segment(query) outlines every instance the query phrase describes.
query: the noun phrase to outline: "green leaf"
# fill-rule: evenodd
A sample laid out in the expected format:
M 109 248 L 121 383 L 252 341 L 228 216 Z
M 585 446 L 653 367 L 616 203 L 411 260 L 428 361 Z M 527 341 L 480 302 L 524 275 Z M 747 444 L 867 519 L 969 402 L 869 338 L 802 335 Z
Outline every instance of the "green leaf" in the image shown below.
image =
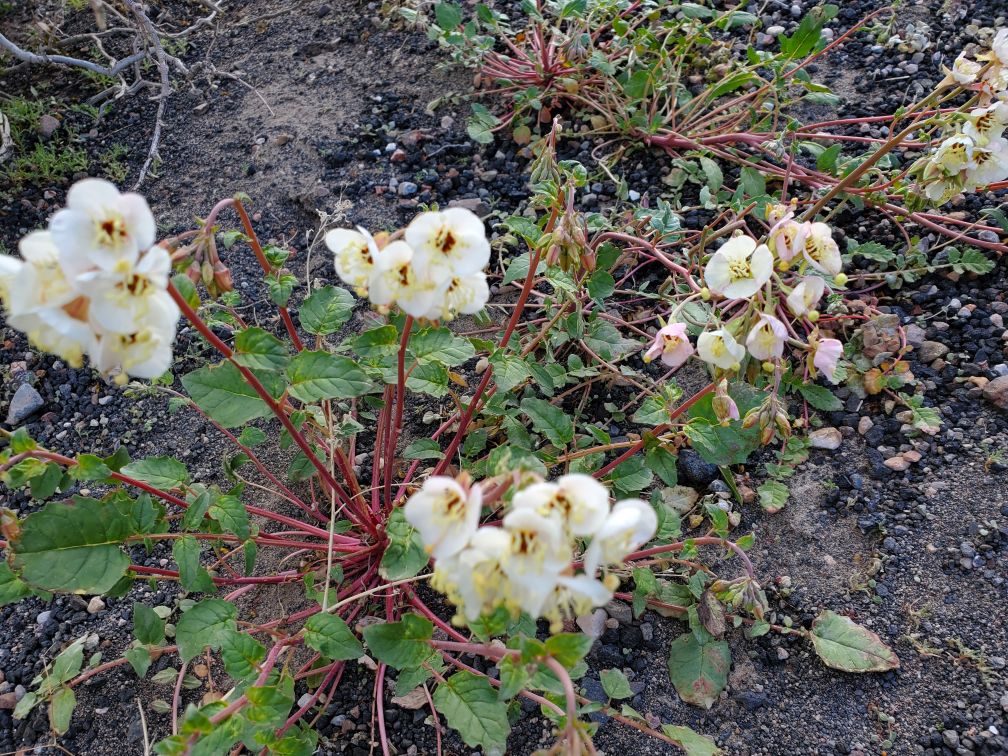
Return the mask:
M 45 470 L 42 475 L 34 477 L 30 480 L 30 486 L 32 498 L 40 500 L 48 499 L 57 491 L 64 475 L 63 469 L 57 463 L 49 463 L 45 465 Z
M 251 704 L 244 712 L 246 719 L 264 729 L 274 729 L 283 725 L 290 714 L 291 709 L 294 703 L 294 688 L 293 677 L 285 674 L 276 685 L 271 685 L 247 688 L 245 694 Z
M 501 350 L 497 350 L 490 356 L 490 363 L 494 370 L 494 381 L 501 392 L 508 392 L 529 378 L 529 371 L 524 361 L 519 357 L 508 355 Z
M 372 383 L 363 370 L 358 367 L 356 363 L 348 358 L 321 351 L 301 351 L 291 362 L 287 371 L 290 395 L 303 402 L 310 403 L 325 399 L 348 399 L 363 395 L 372 387 Z
M 253 447 L 264 443 L 267 439 L 266 434 L 260 429 L 253 427 L 244 427 L 238 437 L 238 442 L 247 447 Z
M 197 539 L 190 535 L 186 535 L 174 542 L 172 552 L 179 569 L 181 586 L 187 591 L 194 592 L 211 592 L 215 590 L 214 584 L 208 572 L 200 563 L 201 548 Z
M 431 648 L 428 642 L 433 636 L 433 623 L 414 614 L 406 614 L 400 622 L 371 625 L 363 629 L 364 639 L 369 649 L 378 660 L 396 669 L 402 669 L 420 666 L 429 657 Z
M 57 735 L 63 735 L 68 731 L 76 701 L 75 692 L 71 688 L 62 687 L 54 694 L 50 702 L 49 711 L 50 726 Z
M 226 360 L 217 365 L 198 369 L 182 377 L 181 381 L 186 391 L 196 404 L 211 418 L 226 428 L 242 425 L 254 419 L 271 415 L 271 411 L 268 406 L 245 380 L 236 366 Z
M 398 347 L 398 331 L 394 325 L 387 325 L 365 331 L 351 340 L 351 348 L 364 359 L 375 361 L 379 361 L 397 353 Z
M 816 49 L 820 41 L 822 28 L 826 21 L 831 18 L 829 6 L 814 8 L 805 15 L 793 35 L 779 37 L 781 52 L 789 59 L 804 58 Z
M 165 639 L 165 621 L 151 608 L 144 604 L 133 603 L 133 622 L 134 636 L 143 645 L 160 645 Z
M 485 677 L 463 670 L 449 677 L 438 687 L 433 696 L 434 706 L 445 718 L 448 724 L 457 731 L 468 746 L 481 748 L 488 753 L 504 753 L 510 728 L 507 712 L 507 704 L 499 699 L 496 691 Z
M 615 280 L 611 273 L 605 270 L 596 270 L 587 281 L 587 290 L 591 298 L 601 305 L 615 290 Z
M 126 573 L 131 561 L 120 547 L 126 538 L 135 533 L 128 502 L 108 503 L 84 497 L 75 497 L 73 504 L 51 503 L 41 510 L 28 516 L 21 524 L 21 533 L 10 543 L 11 565 L 21 579 L 30 585 L 50 591 L 100 594 L 108 592 Z
M 816 159 L 816 166 L 818 170 L 829 173 L 833 173 L 836 167 L 837 160 L 841 152 L 842 146 L 840 143 L 836 143 L 823 150 Z
M 409 343 L 409 351 L 418 363 L 437 362 L 449 367 L 461 365 L 475 356 L 475 349 L 469 340 L 455 336 L 448 328 L 427 328 L 419 331 L 412 336 Z
M 351 316 L 355 303 L 354 296 L 344 289 L 332 286 L 327 286 L 314 291 L 302 304 L 298 313 L 301 326 L 307 332 L 318 335 L 326 335 L 336 332 Z
M 543 434 L 556 446 L 562 448 L 573 441 L 574 431 L 574 424 L 572 419 L 559 408 L 544 400 L 536 398 L 527 398 L 522 400 L 520 407 L 523 413 L 529 417 L 535 430 Z
M 653 473 L 646 465 L 645 461 L 639 455 L 635 455 L 620 463 L 605 479 L 611 486 L 615 496 L 620 497 L 634 496 L 650 485 L 653 479 Z
M 749 197 L 758 197 L 766 194 L 766 180 L 762 173 L 758 170 L 748 166 L 741 168 L 740 177 L 740 184 L 745 194 Z
M 101 481 L 107 479 L 111 474 L 111 469 L 97 456 L 89 454 L 79 454 L 76 459 L 77 464 L 69 470 L 72 476 L 79 481 Z
M 342 660 L 357 659 L 364 655 L 364 649 L 360 642 L 342 619 L 332 614 L 323 612 L 310 617 L 305 624 L 304 640 L 307 645 L 332 660 Z
M 674 486 L 678 484 L 677 457 L 659 443 L 654 443 L 648 447 L 645 453 L 645 462 L 648 468 L 659 476 L 664 483 L 669 486 Z
M 741 421 L 733 421 L 727 426 L 712 424 L 700 418 L 689 423 L 684 429 L 695 450 L 708 462 L 720 466 L 743 464 L 750 454 L 758 448 L 760 430 L 757 425 L 750 429 L 741 429 Z
M 713 740 L 696 732 L 687 726 L 675 725 L 662 725 L 662 732 L 677 742 L 684 750 L 687 756 L 717 756 L 723 753 Z
M 622 671 L 614 668 L 600 671 L 600 677 L 601 683 L 606 694 L 610 699 L 624 699 L 632 697 L 633 693 L 630 687 L 629 682 Z
M 223 532 L 233 534 L 243 541 L 250 537 L 250 528 L 248 514 L 246 508 L 236 496 L 225 495 L 217 498 L 209 508 L 208 513 L 211 518 L 219 523 Z
M 172 276 L 172 282 L 183 298 L 194 310 L 198 310 L 200 305 L 200 299 L 199 294 L 195 286 L 185 273 L 180 273 Z
M 706 156 L 700 156 L 699 160 L 706 179 L 706 184 L 712 193 L 716 193 L 724 183 L 723 173 L 718 163 Z
M 731 653 L 727 642 L 719 640 L 709 639 L 702 643 L 697 640 L 696 633 L 689 632 L 681 636 L 671 643 L 668 664 L 670 679 L 683 701 L 709 709 L 726 686 L 731 660 Z
M 403 450 L 403 459 L 444 459 L 444 454 L 436 440 L 426 439 L 418 439 L 410 444 Z
M 444 2 L 440 2 L 435 5 L 435 18 L 438 26 L 445 31 L 449 31 L 454 29 L 460 25 L 462 21 L 462 13 L 459 7 L 451 3 Z
M 123 654 L 139 678 L 145 677 L 152 663 L 151 653 L 147 648 L 141 647 L 127 649 Z
M 406 387 L 412 391 L 427 394 L 434 397 L 441 397 L 447 394 L 449 378 L 447 370 L 443 364 L 436 362 L 429 362 L 416 365 L 407 378 Z
M 17 704 L 13 712 L 13 718 L 17 720 L 25 720 L 30 712 L 38 702 L 39 698 L 37 694 L 33 691 L 29 691 Z
M 188 662 L 206 648 L 219 650 L 226 637 L 236 632 L 237 609 L 232 603 L 218 599 L 206 599 L 194 605 L 187 611 L 183 613 L 177 624 L 175 639 L 182 662 Z
M 769 480 L 758 487 L 757 491 L 761 507 L 769 513 L 777 513 L 784 507 L 789 496 L 789 490 L 785 483 L 775 480 Z
M 524 281 L 528 274 L 528 270 L 531 263 L 530 254 L 526 252 L 522 254 L 512 258 L 504 275 L 502 283 L 504 286 L 519 280 Z M 528 240 L 533 238 L 536 240 L 541 236 L 541 232 L 536 224 L 523 218 L 534 231 L 529 230 L 527 233 L 516 229 L 510 223 L 506 223 L 511 230 L 514 231 Z
M 289 362 L 289 356 L 287 346 L 273 335 L 258 327 L 251 327 L 241 331 L 235 336 L 235 361 L 248 368 L 267 370 L 283 370 Z
M 572 668 L 586 656 L 590 650 L 594 640 L 586 635 L 579 633 L 557 633 L 545 641 L 545 651 L 568 669 Z
M 826 610 L 816 617 L 812 625 L 810 636 L 816 652 L 826 665 L 832 668 L 848 672 L 879 672 L 899 668 L 900 664 L 898 657 L 876 634 L 857 624 L 847 617 Z
M 252 681 L 259 673 L 259 663 L 265 659 L 266 655 L 265 647 L 247 633 L 241 632 L 223 634 L 221 640 L 221 657 L 225 666 L 225 670 L 229 676 L 237 680 L 248 682 Z
M 297 283 L 297 279 L 292 275 L 288 274 L 276 273 L 278 274 L 266 276 L 265 280 L 271 300 L 279 307 L 285 307 L 290 299 L 294 287 Z
M 182 463 L 172 457 L 152 457 L 135 461 L 123 467 L 121 471 L 123 474 L 162 490 L 167 491 L 181 487 L 189 482 L 190 478 L 188 471 Z
M 813 407 L 817 410 L 831 412 L 838 411 L 843 408 L 843 404 L 838 397 L 836 397 L 830 389 L 815 384 L 805 383 L 798 384 L 798 389 L 803 398 Z
M 416 575 L 427 565 L 429 558 L 419 534 L 414 527 L 407 522 L 402 507 L 398 507 L 393 510 L 386 527 L 386 533 L 389 540 L 379 566 L 379 574 L 386 580 L 392 581 L 406 579 Z
M 6 561 L 0 560 L 0 607 L 17 601 L 33 593 L 32 588 L 13 573 Z
M 214 498 L 208 490 L 203 489 L 195 492 L 195 496 L 191 493 L 187 498 L 189 502 L 189 506 L 185 511 L 182 518 L 181 524 L 182 530 L 193 531 L 197 531 L 202 529 L 204 519 L 211 503 Z
M 894 260 L 896 256 L 894 252 L 878 242 L 870 242 L 862 244 L 855 244 L 849 250 L 851 254 L 860 255 L 866 259 L 877 262 L 884 263 Z

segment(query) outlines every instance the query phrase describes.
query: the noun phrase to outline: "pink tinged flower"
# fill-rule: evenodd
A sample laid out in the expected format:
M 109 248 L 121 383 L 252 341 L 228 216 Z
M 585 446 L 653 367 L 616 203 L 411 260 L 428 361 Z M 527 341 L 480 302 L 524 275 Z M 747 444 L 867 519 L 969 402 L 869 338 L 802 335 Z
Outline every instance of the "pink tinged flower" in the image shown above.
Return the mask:
M 843 348 L 841 342 L 835 339 L 828 338 L 818 340 L 815 345 L 813 360 L 813 364 L 815 368 L 823 373 L 831 382 L 836 383 L 835 376 L 837 369 L 839 359 L 843 352 Z
M 826 224 L 821 222 L 804 223 L 800 236 L 802 249 L 805 259 L 816 269 L 831 276 L 838 274 L 842 269 L 842 257 L 838 246 L 832 236 L 831 228 Z
M 67 277 L 73 280 L 79 275 L 96 268 L 109 272 L 133 265 L 140 253 L 153 245 L 156 235 L 156 224 L 146 200 L 140 195 L 131 193 L 123 194 L 111 183 L 102 179 L 88 178 L 76 183 L 68 192 L 65 209 L 59 211 L 50 219 L 49 230 L 59 251 L 60 262 Z
M 786 301 L 789 309 L 796 317 L 801 317 L 806 315 L 815 308 L 825 291 L 825 281 L 818 276 L 804 276 L 787 297 Z
M 704 280 L 711 291 L 730 299 L 752 297 L 770 278 L 773 271 L 773 257 L 767 245 L 758 245 L 755 239 L 744 236 L 738 236 L 730 239 L 714 253 L 704 270 Z
M 728 393 L 727 386 L 727 380 L 722 379 L 716 387 L 714 396 L 712 400 L 712 407 L 716 416 L 722 423 L 726 423 L 727 421 L 740 419 L 740 413 L 736 403 Z
M 758 360 L 766 360 L 779 359 L 783 354 L 784 343 L 787 336 L 787 331 L 785 326 L 780 320 L 773 316 L 762 313 L 758 322 L 751 330 L 746 340 L 746 346 L 751 355 Z
M 686 325 L 682 323 L 670 323 L 658 331 L 652 344 L 646 352 L 643 359 L 647 363 L 659 356 L 663 363 L 673 369 L 679 367 L 693 354 L 694 350 L 687 333 Z
M 803 226 L 789 216 L 776 223 L 770 230 L 768 237 L 768 243 L 771 249 L 781 263 L 783 270 L 787 268 L 795 257 L 799 255 L 801 250 L 797 243 L 802 227 Z

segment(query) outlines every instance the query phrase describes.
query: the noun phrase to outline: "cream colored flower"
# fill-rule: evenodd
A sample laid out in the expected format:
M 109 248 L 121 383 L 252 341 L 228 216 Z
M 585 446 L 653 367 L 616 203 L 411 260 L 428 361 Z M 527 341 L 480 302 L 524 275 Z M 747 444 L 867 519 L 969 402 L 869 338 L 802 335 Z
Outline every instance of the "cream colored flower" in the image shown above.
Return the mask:
M 769 280 L 773 270 L 773 258 L 767 245 L 758 245 L 754 239 L 744 236 L 738 236 L 730 239 L 716 251 L 709 261 L 704 271 L 704 280 L 711 291 L 722 295 L 730 299 L 751 297 Z
M 460 278 L 482 271 L 489 261 L 490 247 L 482 221 L 472 212 L 464 208 L 455 207 L 441 211 L 420 213 L 405 230 L 404 239 L 415 252 L 415 264 L 425 270 L 427 275 L 437 283 L 443 283 L 453 278 Z
M 469 622 L 474 621 L 483 613 L 490 613 L 500 604 L 508 605 L 513 603 L 510 581 L 501 566 L 511 545 L 511 537 L 507 531 L 494 527 L 482 527 L 477 530 L 462 550 L 437 562 L 432 579 L 432 586 L 447 595 Z
M 1008 141 L 1001 137 L 997 137 L 982 147 L 978 146 L 973 149 L 973 165 L 967 171 L 967 182 L 975 187 L 983 187 L 989 184 L 1001 181 L 1008 177 Z
M 649 541 L 655 534 L 657 527 L 657 516 L 654 510 L 648 503 L 638 499 L 628 499 L 617 503 L 603 525 L 594 537 L 584 555 L 583 561 L 585 574 L 593 577 L 599 568 L 624 561 L 627 555 Z
M 745 354 L 745 348 L 739 344 L 727 330 L 723 328 L 715 331 L 706 331 L 700 334 L 697 343 L 697 355 L 705 362 L 725 370 L 737 370 Z
M 987 146 L 992 140 L 996 140 L 1001 137 L 1008 123 L 1008 103 L 996 102 L 987 107 L 972 110 L 963 126 L 963 134 L 973 140 L 975 145 L 981 147 Z
M 945 69 L 948 76 L 959 85 L 966 85 L 974 83 L 982 67 L 980 64 L 966 57 L 962 52 L 955 60 L 951 69 Z
M 431 320 L 449 321 L 461 314 L 473 314 L 480 311 L 486 304 L 489 298 L 489 289 L 485 273 L 480 271 L 461 277 L 453 277 L 436 289 L 434 297 L 434 304 L 425 317 Z
M 786 300 L 789 310 L 797 317 L 803 317 L 816 307 L 825 292 L 825 282 L 820 276 L 804 276 L 788 295 Z
M 779 359 L 782 355 L 787 332 L 785 325 L 773 315 L 761 314 L 757 323 L 751 330 L 746 339 L 746 346 L 750 354 L 756 359 L 761 361 Z
M 417 529 L 428 552 L 438 560 L 454 555 L 464 548 L 477 529 L 482 503 L 482 495 L 479 486 L 473 486 L 468 492 L 451 477 L 436 476 L 427 479 L 419 491 L 413 494 L 404 505 L 404 515 L 407 521 Z
M 503 519 L 503 525 L 510 537 L 510 543 L 502 565 L 504 570 L 511 582 L 514 599 L 519 607 L 534 617 L 541 616 L 546 600 L 553 592 L 561 572 L 568 568 L 572 560 L 572 551 L 563 533 L 563 528 L 559 518 L 540 514 L 531 507 L 511 510 Z
M 512 510 L 531 509 L 544 516 L 557 516 L 571 535 L 582 537 L 591 535 L 601 526 L 609 512 L 609 494 L 607 488 L 589 475 L 575 473 L 562 476 L 554 483 L 546 482 L 535 483 L 515 493 L 512 503 Z
M 423 277 L 422 273 L 414 264 L 414 250 L 403 241 L 396 241 L 383 248 L 375 260 L 375 270 L 370 282 L 370 299 L 373 304 L 386 307 L 396 304 L 406 313 L 415 317 L 425 317 L 433 306 L 438 287 L 431 281 Z
M 377 246 L 372 236 L 364 229 L 358 226 L 356 231 L 348 229 L 332 229 L 325 234 L 325 244 L 334 255 L 334 266 L 337 273 L 343 281 L 353 288 L 359 296 L 367 296 L 370 280 L 374 272 L 375 260 L 379 253 Z
M 173 359 L 172 345 L 180 312 L 175 302 L 165 290 L 156 290 L 146 298 L 143 315 L 130 323 L 131 332 L 97 330 L 97 339 L 90 353 L 91 362 L 95 368 L 104 375 L 116 374 L 148 379 L 155 378 L 166 372 L 171 366 Z
M 826 224 L 821 222 L 803 223 L 799 238 L 805 259 L 816 269 L 831 276 L 838 274 L 842 269 L 842 257 L 838 246 L 832 237 L 831 228 Z
M 142 256 L 136 265 L 127 270 L 106 273 L 102 271 L 93 271 L 82 274 L 77 278 L 77 286 L 87 291 L 90 299 L 89 318 L 96 329 L 106 333 L 131 334 L 141 330 L 140 322 L 144 320 L 153 298 L 166 298 L 167 283 L 171 272 L 171 260 L 168 251 L 160 246 L 154 246 Z

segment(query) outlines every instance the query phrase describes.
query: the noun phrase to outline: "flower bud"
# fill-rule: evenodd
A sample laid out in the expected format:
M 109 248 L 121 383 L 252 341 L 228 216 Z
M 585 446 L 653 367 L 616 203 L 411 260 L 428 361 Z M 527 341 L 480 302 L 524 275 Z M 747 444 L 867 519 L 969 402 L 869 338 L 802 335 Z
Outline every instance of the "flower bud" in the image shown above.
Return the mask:
M 711 294 L 710 289 L 706 287 L 701 288 L 699 294 L 700 292 L 701 298 L 705 301 L 709 301 L 711 298 Z
M 221 292 L 229 292 L 234 289 L 232 277 L 229 268 L 219 261 L 213 265 L 213 279 L 217 289 Z
M 210 262 L 205 260 L 200 267 L 200 273 L 202 281 L 205 286 L 209 287 L 213 284 L 214 278 L 214 267 Z
M 848 281 L 848 277 L 845 273 L 841 272 L 834 275 L 834 283 L 838 286 L 842 287 L 846 285 Z
M 201 279 L 201 272 L 199 264 L 193 261 L 186 270 L 186 274 L 193 284 L 198 284 Z
M 806 314 L 806 318 L 812 323 L 816 323 L 820 317 L 820 312 L 817 310 L 811 310 Z
M 770 361 L 764 361 L 762 364 L 762 368 L 764 372 L 769 373 L 773 373 L 775 369 L 774 363 Z

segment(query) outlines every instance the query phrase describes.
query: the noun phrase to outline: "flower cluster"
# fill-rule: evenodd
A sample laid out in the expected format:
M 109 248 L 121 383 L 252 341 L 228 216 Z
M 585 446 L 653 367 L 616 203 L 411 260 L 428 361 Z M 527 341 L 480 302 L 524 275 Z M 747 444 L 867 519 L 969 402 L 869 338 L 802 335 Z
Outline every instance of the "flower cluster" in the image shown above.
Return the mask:
M 404 513 L 436 561 L 432 584 L 457 606 L 460 620 L 472 621 L 502 605 L 515 613 L 524 611 L 534 618 L 547 617 L 557 628 L 564 618 L 584 614 L 609 601 L 619 580 L 606 570 L 655 536 L 658 518 L 650 505 L 638 499 L 623 500 L 610 508 L 608 489 L 591 476 L 570 473 L 553 482 L 538 481 L 516 491 L 500 526 L 478 526 L 484 496 L 479 485 L 467 487 L 448 477 L 431 477 L 406 503 Z M 582 557 L 583 571 L 575 574 L 572 564 L 579 540 L 590 539 Z M 596 577 L 601 568 L 605 576 L 601 581 Z
M 122 194 L 108 181 L 87 178 L 78 182 L 68 191 L 66 208 L 52 215 L 47 230 L 30 233 L 19 244 L 21 259 L 0 255 L 0 294 L 8 324 L 25 333 L 36 348 L 58 355 L 73 367 L 80 367 L 86 354 L 96 369 L 122 383 L 128 375 L 153 379 L 168 370 L 172 361 L 172 346 L 180 310 L 167 292 L 172 259 L 165 248 L 154 245 L 156 230 L 155 220 L 144 198 L 136 194 Z
M 952 133 L 945 136 L 936 149 L 914 166 L 924 195 L 937 206 L 943 204 L 960 192 L 971 192 L 988 185 L 1008 178 L 1008 141 L 1002 136 L 1008 123 L 1008 29 L 1002 29 L 995 35 L 990 52 L 979 55 L 977 62 L 961 54 L 947 72 L 945 84 L 956 84 L 977 89 L 978 106 L 968 113 L 955 116 Z
M 833 284 L 842 285 L 847 281 L 842 271 L 842 257 L 829 226 L 819 222 L 800 222 L 794 219 L 792 206 L 776 205 L 767 209 L 771 225 L 766 245 L 746 236 L 734 236 L 713 253 L 704 270 L 705 296 L 716 295 L 727 300 L 726 312 L 734 301 L 745 300 L 749 305 L 727 323 L 713 330 L 704 330 L 697 339 L 695 352 L 699 358 L 717 370 L 728 372 L 738 371 L 747 353 L 761 363 L 772 363 L 782 358 L 787 342 L 807 351 L 809 371 L 813 377 L 820 371 L 833 381 L 842 349 L 839 340 L 819 337 L 817 329 L 811 328 L 804 344 L 782 319 L 787 309 L 794 318 L 813 324 L 820 318 L 816 308 L 827 289 L 827 276 Z M 694 352 L 685 323 L 671 322 L 659 330 L 644 357 L 646 363 L 658 357 L 670 368 L 680 367 Z
M 364 229 L 333 229 L 326 234 L 325 242 L 334 255 L 334 266 L 341 279 L 381 309 L 397 305 L 407 314 L 417 318 L 446 321 L 460 314 L 471 314 L 481 310 L 490 296 L 484 270 L 489 260 L 490 248 L 482 221 L 472 212 L 463 208 L 450 208 L 446 210 L 420 213 L 401 233 L 402 239 L 379 234 L 378 240 Z

